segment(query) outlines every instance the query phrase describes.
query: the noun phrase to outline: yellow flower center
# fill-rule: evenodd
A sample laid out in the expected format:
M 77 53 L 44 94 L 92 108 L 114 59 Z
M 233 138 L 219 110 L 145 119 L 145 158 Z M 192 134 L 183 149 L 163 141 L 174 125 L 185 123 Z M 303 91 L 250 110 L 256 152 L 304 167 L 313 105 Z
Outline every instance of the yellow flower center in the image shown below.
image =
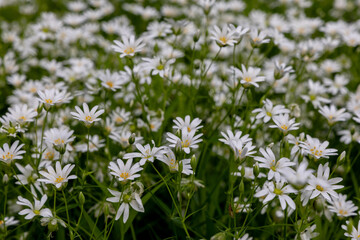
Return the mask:
M 19 116 L 19 120 L 26 121 L 26 117 L 25 116 L 21 116 L 20 118 Z
M 64 144 L 64 140 L 59 138 L 54 141 L 55 143 L 55 144 L 59 145 L 60 144 Z
M 284 192 L 282 190 L 276 188 L 275 187 L 274 192 L 276 195 L 280 195 Z
M 272 116 L 272 113 L 270 112 L 266 112 L 266 115 L 270 117 Z
M 113 82 L 109 81 L 107 81 L 106 84 L 107 85 L 111 88 L 114 86 Z
M 4 224 L 4 221 L 2 220 L 0 220 L 0 225 Z
M 159 69 L 160 71 L 164 69 L 164 65 L 160 64 L 156 67 L 158 71 Z
M 317 190 L 322 192 L 324 189 L 322 186 L 318 185 L 316 185 L 316 188 Z
M 171 169 L 175 169 L 176 167 L 176 161 L 173 159 L 171 159 L 170 162 L 170 167 Z
M 190 143 L 188 140 L 183 141 L 185 142 L 181 142 L 182 146 L 182 147 L 187 148 L 185 147 L 189 147 Z
M 253 38 L 253 42 L 255 42 L 256 43 L 260 41 L 260 39 L 258 37 L 254 37 L 256 38 Z
M 124 51 L 125 54 L 130 54 L 134 53 L 135 49 L 132 47 L 127 47 Z
M 251 77 L 245 77 L 244 80 L 249 83 L 253 80 L 252 79 Z
M 339 211 L 340 216 L 341 215 L 347 215 L 348 213 L 348 211 L 341 209 Z
M 285 124 L 281 126 L 281 129 L 286 130 L 288 129 L 288 125 L 287 127 Z
M 11 159 L 12 160 L 14 156 L 14 155 L 9 152 L 5 155 L 2 155 L 2 157 L 4 160 L 9 159 Z
M 45 99 L 45 102 L 48 104 L 52 104 L 53 102 L 53 100 L 51 99 Z
M 33 88 L 30 88 L 30 92 L 35 93 L 37 92 L 37 89 L 35 87 L 31 87 Z
M 227 42 L 227 38 L 224 36 L 223 36 L 218 39 L 224 44 L 228 43 Z
M 129 179 L 129 173 L 128 172 L 124 172 L 120 174 L 120 177 L 124 179 L 125 181 L 128 177 Z
M 116 120 L 115 118 L 116 123 L 121 123 L 125 120 L 121 117 L 120 116 L 116 117 Z
M 87 121 L 92 121 L 92 117 L 90 116 L 86 116 L 85 119 Z
M 187 131 L 190 132 L 191 130 L 191 128 L 189 127 L 187 127 Z
M 56 184 L 57 183 L 61 183 L 64 179 L 63 177 L 59 176 L 59 177 L 55 179 Z
M 45 155 L 45 159 L 52 160 L 53 160 L 55 155 L 54 154 L 53 152 L 47 152 Z
M 40 211 L 38 210 L 33 210 L 34 214 L 39 215 L 40 213 Z

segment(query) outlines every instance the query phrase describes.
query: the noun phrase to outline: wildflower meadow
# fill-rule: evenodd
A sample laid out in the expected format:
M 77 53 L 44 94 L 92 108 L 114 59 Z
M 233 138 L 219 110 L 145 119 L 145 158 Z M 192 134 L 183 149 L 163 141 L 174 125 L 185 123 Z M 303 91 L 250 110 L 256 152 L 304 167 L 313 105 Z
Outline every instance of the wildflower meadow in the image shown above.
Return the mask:
M 360 0 L 68 0 L 0 0 L 0 239 L 13 240 L 69 239 L 73 240 L 176 239 L 246 240 L 269 239 L 319 240 L 360 239 Z

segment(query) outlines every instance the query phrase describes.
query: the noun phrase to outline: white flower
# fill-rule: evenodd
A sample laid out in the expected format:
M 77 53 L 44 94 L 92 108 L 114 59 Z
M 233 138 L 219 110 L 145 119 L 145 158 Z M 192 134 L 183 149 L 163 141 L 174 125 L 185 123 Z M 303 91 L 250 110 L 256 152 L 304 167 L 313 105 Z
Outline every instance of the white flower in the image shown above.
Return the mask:
M 175 172 L 178 171 L 179 167 L 179 164 L 182 164 L 182 173 L 188 175 L 193 173 L 193 171 L 190 164 L 191 159 L 186 159 L 180 160 L 180 161 L 176 159 L 176 157 L 174 153 L 171 149 L 167 148 L 166 150 L 162 152 L 162 154 L 158 156 L 158 160 L 162 161 L 163 162 L 169 166 L 171 172 Z
M 301 142 L 300 147 L 303 148 L 304 152 L 305 153 L 310 155 L 316 158 L 316 159 L 323 158 L 329 158 L 329 156 L 333 155 L 337 155 L 337 150 L 335 149 L 329 148 L 331 149 L 326 149 L 326 148 L 329 144 L 328 140 L 322 143 L 321 143 L 319 139 L 315 138 L 310 137 L 312 136 L 307 135 L 306 137 L 306 141 L 305 142 Z
M 13 160 L 17 159 L 21 159 L 23 158 L 22 154 L 26 152 L 25 151 L 20 149 L 24 146 L 24 144 L 20 144 L 19 146 L 19 140 L 16 140 L 11 146 L 11 147 L 6 143 L 4 144 L 2 148 L 0 148 L 0 160 L 8 164 L 10 164 Z
M 30 183 L 33 183 L 38 177 L 38 176 L 33 169 L 30 164 L 28 164 L 24 167 L 17 163 L 15 163 L 16 166 L 22 174 L 17 174 L 15 177 L 16 181 L 17 180 L 16 184 L 21 185 L 26 185 Z
M 122 40 L 121 42 L 116 40 L 114 40 L 115 45 L 113 45 L 111 46 L 115 52 L 119 52 L 121 58 L 127 56 L 134 56 L 136 52 L 140 52 L 145 46 L 145 44 L 141 42 L 143 41 L 141 37 L 137 40 L 135 40 L 135 36 L 134 35 L 128 36 L 124 35 L 122 36 Z
M 236 71 L 235 72 L 235 77 L 241 79 L 240 82 L 245 87 L 249 87 L 252 85 L 256 87 L 259 87 L 258 82 L 262 82 L 265 81 L 265 77 L 263 76 L 258 76 L 261 70 L 260 68 L 256 68 L 250 67 L 247 69 L 246 69 L 245 65 L 242 64 L 242 68 L 240 71 L 239 69 L 235 67 L 231 67 L 230 70 L 232 72 Z
M 188 132 L 190 132 L 194 130 L 197 130 L 203 127 L 203 126 L 199 124 L 201 124 L 201 120 L 198 118 L 196 118 L 191 121 L 190 120 L 190 116 L 189 115 L 185 116 L 185 119 L 183 119 L 180 117 L 178 117 L 174 120 L 172 121 L 177 125 L 172 127 L 175 129 L 182 130 L 183 128 L 187 129 Z
M 253 156 L 251 155 L 257 152 L 255 151 L 251 151 L 256 148 L 253 146 L 251 141 L 246 143 L 244 143 L 241 141 L 235 141 L 237 142 L 233 142 L 233 146 L 232 146 L 236 157 L 240 159 L 241 160 L 248 156 Z
M 15 217 L 11 216 L 12 217 L 5 217 L 4 220 L 0 220 L 0 230 L 2 230 L 6 227 L 18 224 L 19 222 L 19 220 L 15 220 Z
M 125 81 L 124 80 L 121 75 L 115 72 L 116 73 L 111 73 L 109 69 L 104 70 L 106 71 L 99 71 L 97 75 L 98 77 L 101 81 L 101 85 L 107 89 L 109 89 L 113 91 L 117 91 L 116 90 L 121 88 Z
M 128 191 L 121 192 L 109 189 L 108 188 L 109 192 L 113 195 L 113 197 L 107 198 L 107 201 L 115 203 L 121 203 L 120 207 L 119 208 L 115 217 L 115 221 L 119 219 L 122 214 L 123 216 L 123 224 L 124 222 L 125 224 L 128 219 L 129 215 L 129 210 L 130 206 L 135 210 L 139 212 L 144 212 L 144 208 L 139 194 L 135 192 L 131 193 Z
M 98 121 L 102 120 L 101 119 L 97 117 L 104 113 L 104 111 L 103 109 L 98 111 L 97 112 L 98 106 L 93 107 L 90 112 L 88 105 L 85 103 L 83 103 L 83 107 L 84 111 L 83 111 L 77 106 L 75 106 L 75 108 L 77 112 L 71 112 L 70 114 L 76 119 L 84 122 L 87 127 L 90 127 L 94 122 Z
M 43 208 L 44 205 L 47 199 L 47 195 L 43 195 L 40 201 L 38 200 L 34 197 L 34 204 L 33 204 L 28 200 L 20 196 L 18 196 L 18 200 L 16 203 L 19 205 L 21 205 L 29 207 L 31 209 L 25 209 L 20 211 L 19 214 L 22 215 L 26 215 L 25 218 L 26 219 L 28 220 L 33 218 L 38 215 L 44 217 L 52 217 L 52 213 L 50 209 L 48 208 Z
M 287 194 L 294 193 L 298 192 L 289 185 L 285 185 L 284 187 L 285 182 L 283 181 L 278 182 L 278 180 L 276 183 L 272 182 L 265 182 L 265 183 L 262 190 L 259 191 L 253 196 L 258 197 L 266 197 L 263 201 L 264 204 L 270 201 L 276 197 L 278 197 L 280 202 L 281 207 L 284 211 L 287 205 L 291 208 L 295 210 L 296 206 L 294 202 Z
M 39 102 L 40 102 L 44 103 L 46 108 L 48 108 L 58 103 L 62 103 L 66 97 L 66 91 L 60 91 L 56 89 L 52 88 L 54 89 L 45 89 L 44 91 L 38 90 L 37 92 L 40 98 L 37 98 Z
M 349 113 L 345 112 L 347 110 L 344 108 L 342 108 L 338 110 L 336 109 L 335 105 L 331 105 L 330 107 L 326 106 L 322 107 L 320 105 L 320 108 L 319 113 L 326 117 L 329 124 L 330 125 L 340 121 L 344 121 L 348 120 L 351 116 Z
M 213 30 L 211 32 L 210 30 L 211 38 L 211 39 L 216 41 L 216 42 L 220 47 L 229 46 L 233 46 L 237 41 L 236 39 L 235 41 L 236 34 L 235 36 L 236 32 L 233 30 L 232 30 L 226 25 L 223 26 L 222 29 L 215 25 Z
M 198 143 L 202 141 L 202 139 L 198 139 L 204 134 L 201 134 L 195 135 L 195 131 L 189 132 L 188 133 L 187 129 L 183 129 L 181 132 L 181 139 L 175 135 L 171 133 L 168 132 L 167 135 L 168 135 L 167 140 L 168 141 L 172 144 L 168 145 L 171 147 L 181 147 L 181 148 L 185 153 L 189 154 L 190 152 L 190 148 L 198 148 L 197 142 Z
M 250 41 L 253 47 L 257 47 L 264 43 L 269 43 L 270 41 L 270 39 L 266 39 L 267 35 L 263 31 L 259 31 L 256 29 L 251 29 L 250 34 L 249 32 L 250 40 Z
M 295 165 L 296 164 L 292 162 L 291 163 L 289 159 L 284 157 L 279 160 L 276 160 L 276 158 L 273 152 L 270 148 L 266 148 L 266 152 L 263 148 L 260 148 L 259 152 L 260 151 L 264 157 L 254 157 L 255 160 L 260 162 L 259 167 L 262 168 L 266 168 L 270 170 L 268 174 L 268 180 L 270 180 L 275 177 L 276 182 L 281 180 L 281 175 L 280 175 L 292 170 L 288 167 Z
M 311 191 L 310 199 L 312 199 L 316 197 L 321 194 L 327 201 L 331 202 L 331 200 L 330 196 L 335 197 L 333 198 L 338 198 L 338 194 L 333 190 L 340 189 L 344 186 L 338 185 L 334 185 L 343 180 L 340 177 L 329 179 L 330 167 L 329 169 L 328 164 L 327 162 L 324 166 L 321 164 L 319 165 L 316 177 L 312 175 L 310 180 L 308 181 L 309 185 L 305 187 L 305 191 Z
M 159 57 L 156 57 L 152 58 L 144 58 L 141 60 L 145 61 L 140 65 L 144 67 L 144 70 L 146 70 L 153 75 L 157 75 L 157 73 L 160 77 L 164 77 L 166 72 L 169 72 L 170 65 L 174 63 L 175 61 L 175 59 L 170 59 L 166 61 L 167 60 L 162 59 Z
M 329 103 L 331 102 L 329 99 L 322 97 L 327 91 L 325 87 L 319 82 L 313 82 L 310 78 L 308 81 L 308 86 L 309 90 L 307 95 L 301 95 L 302 98 L 307 102 L 311 101 L 314 107 L 316 108 L 320 107 L 321 103 Z
M 308 165 L 308 162 L 304 159 L 298 166 L 296 170 L 297 171 L 290 170 L 292 171 L 283 172 L 284 176 L 287 180 L 290 183 L 296 186 L 297 186 L 301 187 L 305 185 L 312 175 L 312 173 L 315 171 L 312 169 L 307 169 Z
M 281 114 L 285 114 L 290 113 L 290 110 L 286 109 L 283 105 L 279 105 L 273 106 L 273 104 L 270 99 L 266 99 L 263 101 L 264 105 L 262 108 L 258 108 L 252 111 L 254 113 L 258 113 L 256 117 L 256 119 L 261 119 L 263 118 L 264 123 L 266 123 L 271 120 L 271 118 L 277 115 Z
M 304 141 L 305 139 L 305 133 L 302 132 L 298 137 L 293 136 L 292 134 L 288 134 L 286 137 L 289 143 L 294 144 L 294 145 L 291 150 L 291 156 L 293 156 L 298 152 L 300 151 L 300 154 L 303 154 L 303 150 L 304 149 L 300 148 L 300 143 Z
M 47 168 L 47 172 L 43 171 L 38 172 L 45 178 L 36 180 L 42 182 L 44 182 L 48 184 L 52 184 L 58 189 L 68 182 L 68 180 L 77 178 L 77 176 L 73 175 L 69 175 L 71 171 L 75 166 L 75 165 L 68 164 L 62 169 L 59 161 L 57 161 L 56 164 L 56 172 L 52 166 L 48 166 Z
M 44 134 L 44 139 L 48 144 L 53 145 L 56 147 L 63 147 L 67 144 L 71 142 L 75 139 L 75 137 L 71 137 L 74 131 L 73 130 L 69 130 L 65 127 L 66 128 L 54 128 L 47 130 Z
M 141 152 L 139 153 L 128 153 L 124 155 L 124 159 L 135 158 L 141 158 L 140 160 L 140 164 L 141 166 L 145 164 L 147 160 L 148 161 L 153 162 L 154 160 L 160 152 L 162 148 L 158 148 L 154 146 L 155 147 L 151 148 L 150 144 L 143 146 L 141 144 L 137 143 L 136 145 L 135 143 L 136 148 Z
M 342 225 L 341 227 L 346 231 L 344 234 L 347 238 L 348 237 L 352 239 L 350 240 L 359 240 L 360 238 L 360 219 L 358 223 L 357 229 L 353 226 L 352 225 L 351 233 L 348 232 L 348 230 L 350 230 L 348 226 L 347 227 L 348 224 L 349 226 L 349 221 L 346 221 L 346 223 L 347 225 Z
M 340 194 L 339 193 L 338 198 L 333 198 L 331 202 L 330 203 L 331 205 L 327 208 L 332 212 L 333 212 L 337 214 L 337 216 L 342 217 L 356 216 L 357 215 L 356 211 L 358 210 L 358 207 L 354 205 L 355 204 L 351 201 L 346 201 L 347 196 L 345 195 Z
M 37 112 L 32 108 L 30 108 L 25 104 L 21 105 L 16 105 L 8 109 L 9 113 L 8 112 L 7 116 L 11 121 L 15 121 L 21 124 L 25 123 L 26 122 L 30 122 L 34 121 L 34 117 L 38 116 L 37 115 Z
M 285 134 L 287 134 L 288 131 L 300 129 L 299 128 L 300 123 L 295 123 L 295 118 L 289 120 L 289 115 L 287 114 L 281 114 L 273 117 L 273 120 L 276 125 L 271 125 L 268 127 L 273 128 L 278 128 Z
M 135 174 L 137 173 L 143 169 L 143 168 L 140 167 L 139 163 L 135 163 L 133 166 L 132 163 L 133 159 L 128 159 L 125 165 L 124 166 L 124 162 L 120 159 L 117 159 L 117 164 L 113 162 L 110 162 L 109 167 L 110 171 L 111 170 L 110 174 L 111 174 L 117 178 L 120 181 L 134 180 L 136 178 L 140 177 L 140 174 Z
M 249 138 L 249 134 L 247 134 L 243 136 L 240 135 L 242 135 L 242 131 L 236 131 L 235 134 L 230 130 L 227 130 L 226 133 L 222 132 L 221 131 L 221 136 L 225 137 L 218 140 L 228 145 L 233 148 L 235 147 L 236 142 L 241 142 L 244 144 L 245 144 L 252 141 L 252 140 L 253 139 Z

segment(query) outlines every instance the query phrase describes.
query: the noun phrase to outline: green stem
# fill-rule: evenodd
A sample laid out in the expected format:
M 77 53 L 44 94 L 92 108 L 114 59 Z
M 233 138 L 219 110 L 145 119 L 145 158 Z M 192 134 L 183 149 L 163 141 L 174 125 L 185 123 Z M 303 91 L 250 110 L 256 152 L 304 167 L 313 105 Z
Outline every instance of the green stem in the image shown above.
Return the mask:
M 47 122 L 48 114 L 49 110 L 46 110 L 46 112 L 42 128 L 41 140 L 40 147 L 39 158 L 37 163 L 37 167 L 39 166 L 41 158 L 42 158 L 43 148 L 42 150 L 43 142 L 45 127 Z
M 151 163 L 152 166 L 157 173 L 163 181 L 167 189 L 172 200 L 177 212 L 179 216 L 182 220 L 182 225 L 186 234 L 188 238 L 191 238 L 189 234 L 185 223 L 185 219 L 182 215 L 180 209 L 179 209 L 171 191 L 166 181 L 159 171 L 157 170 L 155 166 Z
M 53 205 L 54 213 L 54 217 L 56 217 L 56 193 L 57 191 L 55 186 L 54 189 L 54 201 Z

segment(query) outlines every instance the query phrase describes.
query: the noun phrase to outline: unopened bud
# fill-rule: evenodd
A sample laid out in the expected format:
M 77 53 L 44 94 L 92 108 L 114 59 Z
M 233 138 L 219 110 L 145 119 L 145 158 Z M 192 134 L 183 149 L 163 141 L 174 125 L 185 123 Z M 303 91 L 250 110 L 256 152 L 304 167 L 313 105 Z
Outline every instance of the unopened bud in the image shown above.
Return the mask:
M 253 172 L 254 170 L 254 176 L 257 177 L 258 177 L 258 176 L 260 172 L 259 166 L 257 162 L 256 162 L 254 166 Z
M 191 159 L 190 163 L 193 170 L 195 172 L 197 165 L 197 159 L 195 155 L 194 154 L 191 158 Z
M 56 219 L 54 218 L 50 220 L 48 224 L 48 230 L 51 232 L 57 231 L 58 229 L 58 224 Z
M 42 112 L 43 108 L 43 104 L 39 104 L 37 108 L 37 113 L 40 114 Z
M 130 145 L 134 144 L 136 136 L 135 133 L 132 133 L 128 140 L 128 141 Z
M 218 233 L 211 237 L 210 240 L 225 240 L 226 238 L 226 233 L 225 232 L 222 232 Z
M 338 164 L 341 164 L 344 160 L 346 155 L 346 151 L 343 151 L 340 155 L 337 160 Z
M 245 189 L 243 179 L 242 179 L 239 185 L 239 192 L 242 193 L 243 193 Z
M 104 214 L 106 218 L 109 214 L 109 206 L 110 205 L 106 204 L 104 206 Z
M 178 170 L 181 174 L 183 170 L 183 163 L 181 160 L 178 166 Z
M 79 197 L 79 202 L 81 206 L 83 206 L 85 202 L 85 197 L 83 193 L 81 192 L 80 191 L 79 195 L 78 199 Z
M 7 174 L 4 175 L 2 180 L 4 184 L 7 184 L 9 182 L 9 178 Z
M 195 43 L 199 41 L 200 37 L 200 33 L 202 33 L 198 30 L 193 36 L 193 40 Z
M 241 166 L 240 172 L 242 177 L 246 176 L 245 175 L 245 167 Z

